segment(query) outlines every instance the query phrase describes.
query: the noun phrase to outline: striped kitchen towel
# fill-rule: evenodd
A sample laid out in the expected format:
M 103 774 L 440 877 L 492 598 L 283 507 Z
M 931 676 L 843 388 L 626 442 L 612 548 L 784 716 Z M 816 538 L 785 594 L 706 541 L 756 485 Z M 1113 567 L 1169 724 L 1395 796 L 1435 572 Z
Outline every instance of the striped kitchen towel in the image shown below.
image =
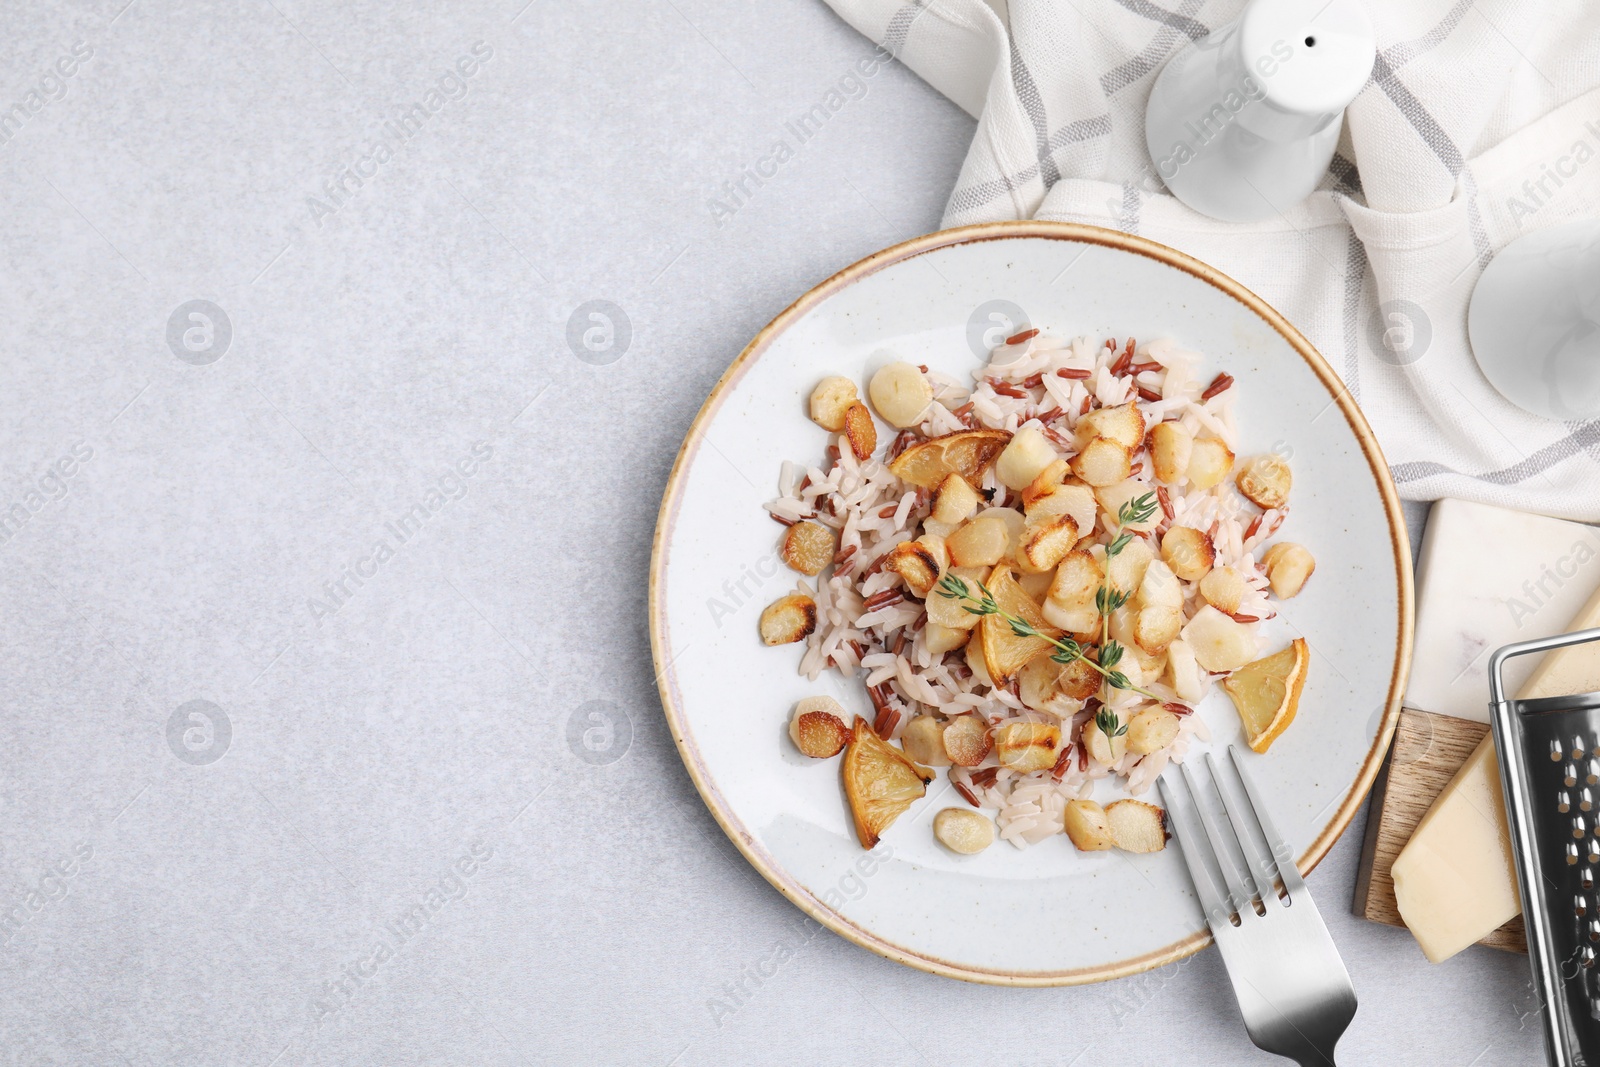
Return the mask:
M 1496 250 L 1531 230 L 1600 213 L 1600 5 L 1590 0 L 1421 0 L 1366 3 L 1380 45 L 1371 80 L 1348 110 L 1339 152 L 1320 190 L 1282 217 L 1255 224 L 1218 223 L 1185 207 L 1164 190 L 1144 144 L 1143 113 L 1154 75 L 1171 54 L 1239 15 L 1243 0 L 827 0 L 837 13 L 978 119 L 977 130 L 945 212 L 945 225 L 1027 218 L 1088 222 L 1148 236 L 1212 263 L 1264 297 L 1304 331 L 1344 379 L 1375 428 L 1403 497 L 1459 497 L 1571 518 L 1600 520 L 1600 421 L 1557 423 L 1530 416 L 1503 399 L 1480 373 L 1467 345 L 1466 310 L 1473 286 Z

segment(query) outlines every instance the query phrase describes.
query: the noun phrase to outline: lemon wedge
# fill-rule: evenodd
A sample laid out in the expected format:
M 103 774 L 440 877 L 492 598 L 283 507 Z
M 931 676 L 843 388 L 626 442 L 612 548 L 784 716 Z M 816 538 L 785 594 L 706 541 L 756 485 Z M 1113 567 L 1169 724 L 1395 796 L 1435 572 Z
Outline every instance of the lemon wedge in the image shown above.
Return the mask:
M 1289 647 L 1239 668 L 1221 683 L 1238 710 L 1250 749 L 1263 754 L 1294 720 L 1309 665 L 1309 649 L 1304 639 L 1295 639 Z
M 869 850 L 876 846 L 882 833 L 913 803 L 925 795 L 927 782 L 933 778 L 933 772 L 914 763 L 899 749 L 882 740 L 861 718 L 856 718 L 850 742 L 842 762 L 843 785 L 861 845 Z
M 1007 620 L 998 615 L 983 616 L 979 636 L 981 651 L 991 680 L 996 687 L 1007 687 L 1021 669 L 1037 657 L 1048 654 L 1052 648 L 1051 642 L 1041 637 L 1016 635 Z M 1044 620 L 1040 606 L 1026 593 L 1007 565 L 999 564 L 991 572 L 985 584 L 1002 612 L 1022 619 L 1050 637 L 1060 637 L 1063 632 Z
M 1011 433 L 1003 430 L 976 429 L 955 432 L 930 439 L 908 448 L 890 464 L 891 471 L 906 483 L 923 488 L 935 489 L 952 473 L 959 475 L 976 487 L 984 473 L 997 459 L 1011 439 Z

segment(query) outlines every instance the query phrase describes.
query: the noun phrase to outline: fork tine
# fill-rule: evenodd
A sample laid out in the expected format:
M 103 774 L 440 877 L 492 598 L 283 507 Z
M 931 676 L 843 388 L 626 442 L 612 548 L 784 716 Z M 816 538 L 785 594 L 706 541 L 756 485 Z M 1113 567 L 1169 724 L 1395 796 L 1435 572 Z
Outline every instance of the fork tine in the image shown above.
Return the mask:
M 1235 856 L 1227 851 L 1223 837 L 1201 798 L 1202 794 L 1188 765 L 1179 766 L 1194 801 L 1195 809 L 1212 851 L 1215 855 L 1226 886 L 1230 908 L 1242 917 L 1246 911 L 1254 915 L 1254 909 L 1250 906 L 1251 892 L 1240 876 Z
M 1208 924 L 1215 931 L 1218 926 L 1231 927 L 1230 910 L 1225 901 L 1217 879 L 1204 857 L 1208 849 L 1203 832 L 1194 817 L 1195 802 L 1191 791 L 1186 800 L 1179 800 L 1177 784 L 1164 776 L 1157 780 L 1183 856 Z
M 1291 901 L 1305 893 L 1305 886 L 1286 840 L 1279 835 L 1272 823 L 1251 776 L 1247 773 L 1236 749 L 1230 746 L 1230 757 L 1237 775 L 1248 799 L 1252 814 L 1273 856 L 1277 870 Z
M 1244 808 L 1235 797 L 1212 754 L 1208 751 L 1204 756 L 1215 788 L 1221 799 L 1228 818 L 1230 832 L 1240 848 L 1263 905 L 1277 901 L 1272 872 L 1274 866 L 1269 844 L 1267 853 L 1264 860 L 1251 820 L 1244 815 Z

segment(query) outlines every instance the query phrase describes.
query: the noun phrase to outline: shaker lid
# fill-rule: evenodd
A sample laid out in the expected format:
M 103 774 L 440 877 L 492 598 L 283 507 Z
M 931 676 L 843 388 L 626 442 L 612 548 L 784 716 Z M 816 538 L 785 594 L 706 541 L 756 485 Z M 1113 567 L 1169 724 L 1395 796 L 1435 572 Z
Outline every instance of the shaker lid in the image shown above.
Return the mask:
M 1267 101 L 1284 110 L 1304 114 L 1330 114 L 1342 111 L 1369 80 L 1376 54 L 1374 31 L 1365 10 L 1353 0 L 1254 0 L 1242 16 L 1240 30 L 1241 58 L 1262 88 Z

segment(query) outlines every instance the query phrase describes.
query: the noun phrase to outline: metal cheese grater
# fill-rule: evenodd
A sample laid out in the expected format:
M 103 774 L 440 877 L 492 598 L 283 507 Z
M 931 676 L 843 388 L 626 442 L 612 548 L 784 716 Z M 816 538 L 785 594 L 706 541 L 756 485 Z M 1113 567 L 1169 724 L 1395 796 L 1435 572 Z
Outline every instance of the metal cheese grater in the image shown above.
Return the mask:
M 1600 1066 L 1600 884 L 1600 693 L 1507 701 L 1501 671 L 1509 658 L 1600 640 L 1599 628 L 1508 645 L 1496 651 L 1490 660 L 1491 718 L 1516 863 L 1535 989 L 1541 1003 L 1548 1065 L 1555 1067 Z

